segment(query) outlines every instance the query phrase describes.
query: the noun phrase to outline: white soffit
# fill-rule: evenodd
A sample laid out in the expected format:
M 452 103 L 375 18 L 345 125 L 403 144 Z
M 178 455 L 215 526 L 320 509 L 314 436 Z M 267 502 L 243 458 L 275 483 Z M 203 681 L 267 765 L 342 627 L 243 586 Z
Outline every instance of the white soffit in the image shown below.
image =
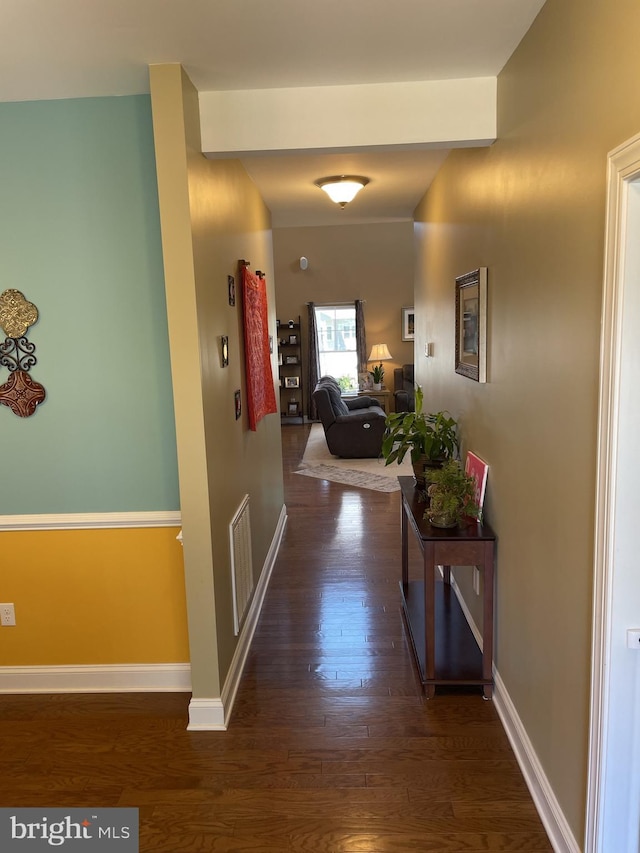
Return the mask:
M 396 146 L 433 146 L 488 145 L 496 139 L 496 77 L 469 78 L 469 79 L 283 89 L 201 92 L 199 96 L 202 150 L 209 156 L 230 156 L 253 152 L 290 152 L 372 148 L 385 149 Z

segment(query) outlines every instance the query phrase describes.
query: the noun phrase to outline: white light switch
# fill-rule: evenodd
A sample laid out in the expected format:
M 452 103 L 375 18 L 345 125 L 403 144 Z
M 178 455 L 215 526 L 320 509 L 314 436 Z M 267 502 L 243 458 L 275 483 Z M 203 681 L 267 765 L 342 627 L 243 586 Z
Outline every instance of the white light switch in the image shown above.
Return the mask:
M 627 647 L 640 650 L 640 628 L 635 629 L 627 629 Z

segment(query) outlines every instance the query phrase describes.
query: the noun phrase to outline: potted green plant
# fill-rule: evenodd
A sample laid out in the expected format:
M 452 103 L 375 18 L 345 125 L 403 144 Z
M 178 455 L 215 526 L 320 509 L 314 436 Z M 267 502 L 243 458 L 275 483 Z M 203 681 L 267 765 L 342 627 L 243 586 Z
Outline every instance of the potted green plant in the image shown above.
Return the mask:
M 372 375 L 373 386 L 373 390 L 381 390 L 384 374 L 384 368 L 381 363 L 378 365 L 374 366 L 370 372 L 371 377 Z
M 457 432 L 457 422 L 447 411 L 441 411 L 427 414 L 423 412 L 423 392 L 421 386 L 417 384 L 415 394 L 415 412 L 394 413 L 387 415 L 385 433 L 383 438 L 382 451 L 386 466 L 396 461 L 400 465 L 409 451 L 418 488 L 425 488 L 426 477 L 425 470 L 439 468 L 448 460 L 457 457 L 459 450 L 459 442 Z
M 478 518 L 480 509 L 475 499 L 475 491 L 476 483 L 473 477 L 465 473 L 460 462 L 455 459 L 450 459 L 440 469 L 433 472 L 431 478 L 431 482 L 427 490 L 429 501 L 424 516 L 433 526 L 446 528 L 458 526 L 465 517 Z

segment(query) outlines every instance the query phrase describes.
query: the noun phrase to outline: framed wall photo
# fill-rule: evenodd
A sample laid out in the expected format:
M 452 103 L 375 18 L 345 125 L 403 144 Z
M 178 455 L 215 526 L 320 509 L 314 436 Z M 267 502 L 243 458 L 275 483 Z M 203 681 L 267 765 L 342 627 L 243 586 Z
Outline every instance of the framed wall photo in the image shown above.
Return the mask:
M 415 337 L 415 314 L 414 307 L 402 307 L 402 341 L 413 341 Z
M 486 383 L 487 315 L 487 267 L 482 267 L 456 278 L 455 303 L 455 372 L 481 383 Z
M 298 342 L 297 335 L 293 334 L 294 335 L 289 335 L 288 343 L 291 345 L 297 345 Z
M 300 381 L 298 376 L 288 376 L 284 378 L 284 384 L 286 388 L 296 388 L 300 387 Z

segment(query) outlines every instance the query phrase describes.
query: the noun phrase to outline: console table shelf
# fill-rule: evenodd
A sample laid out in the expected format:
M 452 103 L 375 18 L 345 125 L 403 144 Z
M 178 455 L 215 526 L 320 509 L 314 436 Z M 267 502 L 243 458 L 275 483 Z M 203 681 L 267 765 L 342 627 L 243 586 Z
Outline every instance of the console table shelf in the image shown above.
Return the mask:
M 435 596 L 434 600 L 436 632 L 435 637 L 435 681 L 440 684 L 461 685 L 477 685 L 482 680 L 482 654 L 450 584 L 437 580 L 435 584 Z M 413 632 L 420 641 L 425 636 L 425 586 L 423 581 L 411 581 L 405 590 L 401 585 L 403 606 L 410 628 L 412 645 L 422 682 L 426 683 L 426 659 L 424 642 L 414 643 Z
M 402 579 L 400 585 L 403 607 L 412 647 L 425 693 L 430 698 L 434 696 L 436 685 L 481 685 L 486 699 L 492 697 L 494 547 L 496 536 L 488 525 L 473 521 L 454 529 L 435 528 L 423 518 L 425 505 L 412 477 L 399 477 L 402 500 Z M 483 648 L 481 652 L 450 584 L 450 570 L 452 566 L 475 565 L 484 573 L 483 618 Z M 422 579 L 409 578 L 409 532 L 411 528 L 422 554 Z M 436 580 L 436 567 L 442 565 L 444 578 Z

